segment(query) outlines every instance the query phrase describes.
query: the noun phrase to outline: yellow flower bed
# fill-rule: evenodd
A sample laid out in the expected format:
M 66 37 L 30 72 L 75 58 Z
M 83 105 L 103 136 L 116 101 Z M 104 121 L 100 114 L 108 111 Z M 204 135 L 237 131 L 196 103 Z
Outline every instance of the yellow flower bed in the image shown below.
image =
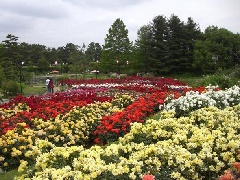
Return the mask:
M 156 179 L 176 179 L 180 180 L 189 179 L 195 180 L 204 179 L 214 179 L 230 166 L 230 163 L 238 161 L 237 151 L 240 147 L 240 123 L 239 119 L 240 115 L 240 103 L 239 105 L 221 110 L 214 107 L 204 108 L 194 111 L 187 117 L 174 118 L 173 112 L 163 112 L 159 120 L 148 119 L 146 124 L 133 123 L 131 127 L 131 132 L 119 139 L 117 143 L 102 147 L 98 146 L 94 146 L 86 150 L 82 146 L 76 147 L 54 147 L 48 152 L 44 153 L 37 157 L 35 168 L 33 175 L 24 175 L 15 179 L 47 179 L 49 178 L 58 180 L 75 178 L 80 180 L 95 179 L 141 179 L 144 174 L 153 174 Z M 24 161 L 22 166 L 26 166 Z

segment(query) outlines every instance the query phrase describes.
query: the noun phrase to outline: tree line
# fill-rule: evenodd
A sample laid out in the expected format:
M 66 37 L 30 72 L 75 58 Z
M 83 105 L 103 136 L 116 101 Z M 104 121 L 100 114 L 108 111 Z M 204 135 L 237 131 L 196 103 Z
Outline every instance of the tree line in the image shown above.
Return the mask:
M 105 43 L 101 45 L 92 41 L 87 47 L 83 42 L 82 46 L 69 43 L 62 47 L 52 48 L 37 44 L 29 44 L 25 42 L 19 43 L 17 36 L 10 34 L 7 35 L 5 40 L 0 44 L 0 82 L 7 80 L 14 80 L 19 81 L 19 69 L 24 68 L 25 73 L 43 74 L 52 70 L 57 70 L 61 73 L 85 73 L 92 70 L 97 70 L 103 73 L 115 72 L 120 73 L 126 73 L 133 75 L 140 73 L 149 73 L 157 76 L 166 75 L 174 73 L 212 73 L 220 69 L 226 69 L 238 65 L 240 61 L 240 35 L 232 32 L 224 28 L 219 28 L 216 26 L 210 26 L 202 33 L 199 26 L 190 16 L 185 23 L 177 15 L 172 15 L 168 18 L 162 15 L 153 18 L 153 20 L 139 29 L 137 33 L 137 38 L 135 42 L 131 42 L 128 37 L 128 30 L 124 23 L 120 18 L 116 19 L 109 29 L 105 39 Z

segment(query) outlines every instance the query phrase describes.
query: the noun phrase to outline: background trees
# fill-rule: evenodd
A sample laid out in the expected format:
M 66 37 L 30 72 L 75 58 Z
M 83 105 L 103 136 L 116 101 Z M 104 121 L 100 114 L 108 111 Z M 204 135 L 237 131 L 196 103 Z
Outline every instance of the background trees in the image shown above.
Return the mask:
M 137 51 L 139 54 L 138 59 L 138 63 L 141 64 L 143 63 L 148 70 L 149 71 L 156 75 L 187 72 L 191 72 L 192 68 L 194 49 L 194 45 L 195 41 L 199 39 L 201 33 L 198 25 L 189 17 L 187 23 L 185 23 L 179 19 L 176 15 L 172 15 L 168 20 L 165 16 L 156 16 L 151 23 L 146 26 L 143 26 L 138 33 L 138 38 L 136 42 L 138 50 Z M 144 73 L 147 70 L 142 69 Z
M 240 35 L 223 28 L 219 28 L 215 26 L 210 26 L 202 33 L 198 24 L 190 17 L 184 22 L 177 15 L 172 15 L 168 18 L 162 15 L 154 17 L 148 24 L 141 26 L 137 33 L 137 38 L 134 43 L 129 40 L 128 35 L 128 30 L 123 21 L 119 18 L 115 20 L 106 34 L 104 46 L 92 41 L 87 47 L 83 42 L 82 46 L 76 45 L 72 43 L 68 43 L 64 46 L 56 48 L 50 48 L 43 45 L 35 44 L 29 44 L 25 42 L 19 43 L 17 36 L 10 34 L 7 35 L 5 40 L 0 44 L 0 85 L 5 80 L 19 81 L 19 70 L 22 60 L 24 63 L 24 73 L 41 74 L 46 74 L 53 70 L 57 70 L 61 73 L 66 73 L 83 74 L 92 70 L 99 70 L 103 73 L 115 72 L 118 73 L 127 73 L 134 76 L 138 73 L 150 73 L 157 76 L 168 75 L 180 73 L 213 73 L 218 70 L 230 68 L 240 63 Z M 24 74 L 25 78 L 31 76 Z
M 144 25 L 138 30 L 137 35 L 137 40 L 135 41 L 135 45 L 134 49 L 135 54 L 133 63 L 135 68 L 139 70 L 138 71 L 143 73 L 147 73 L 151 67 L 150 68 L 150 63 L 147 63 L 150 61 L 152 53 L 151 38 L 152 38 L 151 34 L 151 30 L 152 30 L 150 25 Z
M 17 80 L 17 72 L 21 65 L 21 56 L 19 52 L 18 42 L 18 37 L 11 34 L 8 34 L 6 38 L 7 39 L 3 41 L 2 51 L 1 56 L 2 54 L 1 62 L 1 66 L 3 69 L 4 74 L 7 80 Z
M 239 34 L 234 34 L 226 29 L 222 28 L 219 28 L 215 26 L 208 26 L 210 27 L 206 28 L 204 35 L 203 33 L 203 38 L 196 41 L 194 53 L 194 59 L 193 66 L 200 69 L 202 74 L 203 73 L 210 73 L 214 72 L 218 70 L 229 68 L 239 64 L 240 52 L 240 47 L 239 45 L 240 41 Z
M 91 42 L 88 46 L 86 51 L 85 53 L 86 57 L 86 61 L 87 61 L 89 65 L 89 69 L 90 71 L 94 71 L 95 69 L 95 73 L 98 73 L 99 69 L 99 62 L 101 58 L 101 54 L 102 48 L 100 44 L 98 43 Z

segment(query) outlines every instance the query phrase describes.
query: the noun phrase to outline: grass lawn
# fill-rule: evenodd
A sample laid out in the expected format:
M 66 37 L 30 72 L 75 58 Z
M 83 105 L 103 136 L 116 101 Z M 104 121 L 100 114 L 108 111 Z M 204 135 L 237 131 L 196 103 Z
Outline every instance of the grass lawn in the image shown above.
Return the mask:
M 28 96 L 29 95 L 41 95 L 45 93 L 46 92 L 46 88 L 45 85 L 37 84 L 39 85 L 25 85 L 23 89 L 23 94 Z
M 3 180 L 13 180 L 16 175 L 20 175 L 20 174 L 17 170 L 14 170 L 10 171 L 5 173 L 5 172 L 0 173 L 0 179 Z

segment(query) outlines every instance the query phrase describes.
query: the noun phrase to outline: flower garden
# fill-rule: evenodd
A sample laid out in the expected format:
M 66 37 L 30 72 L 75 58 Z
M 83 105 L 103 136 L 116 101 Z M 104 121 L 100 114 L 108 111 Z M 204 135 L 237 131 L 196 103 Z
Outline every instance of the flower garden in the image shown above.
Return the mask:
M 0 168 L 4 171 L 15 169 L 23 173 L 14 179 L 48 179 L 59 180 L 63 179 L 90 180 L 94 179 L 98 180 L 139 179 L 149 180 L 192 179 L 202 179 L 206 180 L 217 179 L 237 179 L 240 175 L 240 120 L 240 87 L 236 86 L 223 90 L 213 86 L 192 88 L 185 83 L 171 78 L 160 78 L 128 77 L 123 79 L 67 80 L 60 82 L 69 87 L 67 91 L 39 96 L 24 97 L 20 95 L 14 98 L 8 103 L 0 105 Z

